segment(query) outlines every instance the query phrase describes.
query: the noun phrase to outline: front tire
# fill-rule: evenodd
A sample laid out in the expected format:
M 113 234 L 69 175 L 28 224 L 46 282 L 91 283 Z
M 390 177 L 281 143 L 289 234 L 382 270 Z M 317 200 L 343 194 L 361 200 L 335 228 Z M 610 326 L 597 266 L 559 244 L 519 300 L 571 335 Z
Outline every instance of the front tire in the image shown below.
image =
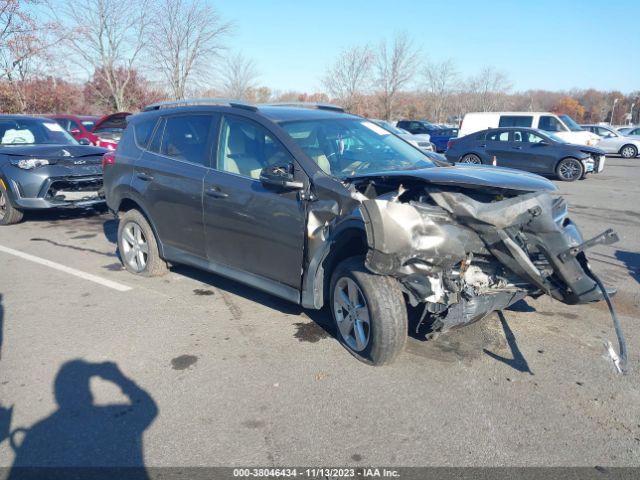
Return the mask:
M 160 256 L 156 238 L 153 231 L 145 217 L 137 210 L 129 210 L 120 218 L 117 238 L 121 261 L 126 270 L 132 273 L 144 276 L 161 276 L 168 272 L 167 264 Z
M 556 168 L 556 175 L 560 180 L 568 182 L 572 182 L 582 178 L 585 173 L 585 169 L 583 164 L 578 160 L 574 158 L 569 157 L 564 159 L 559 162 Z
M 629 145 L 624 145 L 620 150 L 620 154 L 623 158 L 627 159 L 634 158 L 638 155 L 638 149 L 633 145 L 627 144 Z
M 1 182 L 0 184 L 0 225 L 10 225 L 18 223 L 22 220 L 24 215 L 23 211 L 16 208 L 12 206 L 8 197 L 8 194 Z
M 474 154 L 466 154 L 461 158 L 459 163 L 480 165 L 482 164 L 482 160 L 481 159 L 478 155 Z
M 330 287 L 330 302 L 337 338 L 344 347 L 359 360 L 370 365 L 377 366 L 392 363 L 404 348 L 407 340 L 408 324 L 406 306 L 402 292 L 396 279 L 371 273 L 365 268 L 363 257 L 351 257 L 340 263 L 332 275 Z

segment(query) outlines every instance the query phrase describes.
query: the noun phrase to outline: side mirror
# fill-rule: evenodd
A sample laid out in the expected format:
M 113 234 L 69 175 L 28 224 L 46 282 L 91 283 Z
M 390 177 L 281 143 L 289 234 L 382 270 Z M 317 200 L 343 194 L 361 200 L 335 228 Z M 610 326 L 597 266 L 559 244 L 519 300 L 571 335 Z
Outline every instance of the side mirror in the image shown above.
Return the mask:
M 78 138 L 78 143 L 81 145 L 91 145 L 91 142 L 86 138 L 80 138 L 79 140 Z
M 544 146 L 548 146 L 549 144 L 549 142 L 545 140 L 541 140 L 543 141 L 538 142 L 538 145 Z
M 284 189 L 298 190 L 304 188 L 304 182 L 294 180 L 294 167 L 292 163 L 289 163 L 284 165 L 275 165 L 264 167 L 261 171 L 259 179 L 263 185 Z

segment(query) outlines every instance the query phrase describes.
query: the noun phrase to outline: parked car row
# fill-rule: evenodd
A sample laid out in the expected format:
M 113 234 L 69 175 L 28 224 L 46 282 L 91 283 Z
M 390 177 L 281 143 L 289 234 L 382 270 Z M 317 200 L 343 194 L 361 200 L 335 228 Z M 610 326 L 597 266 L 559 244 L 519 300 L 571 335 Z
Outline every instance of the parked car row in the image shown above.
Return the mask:
M 238 281 L 311 309 L 330 308 L 338 341 L 355 357 L 371 366 L 389 363 L 403 350 L 408 334 L 407 304 L 423 309 L 421 322 L 433 334 L 473 323 L 526 297 L 546 294 L 566 304 L 591 303 L 608 296 L 590 268 L 583 251 L 591 244 L 615 242 L 616 236 L 606 232 L 585 244 L 562 199 L 549 195 L 558 188 L 542 176 L 508 168 L 441 162 L 437 153 L 424 151 L 372 121 L 328 105 L 283 106 L 250 104 L 217 100 L 157 103 L 128 118 L 116 151 L 81 145 L 52 119 L 0 116 L 0 224 L 16 223 L 27 208 L 86 207 L 103 201 L 119 219 L 117 242 L 120 260 L 130 273 L 145 276 L 163 275 L 171 263 L 188 264 Z M 501 142 L 550 151 L 565 148 L 549 134 L 539 138 L 540 129 L 500 128 L 472 135 L 480 142 Z M 559 173 L 569 178 L 604 165 L 599 153 L 583 145 L 585 156 Z M 463 145 L 470 139 L 463 137 L 452 143 Z

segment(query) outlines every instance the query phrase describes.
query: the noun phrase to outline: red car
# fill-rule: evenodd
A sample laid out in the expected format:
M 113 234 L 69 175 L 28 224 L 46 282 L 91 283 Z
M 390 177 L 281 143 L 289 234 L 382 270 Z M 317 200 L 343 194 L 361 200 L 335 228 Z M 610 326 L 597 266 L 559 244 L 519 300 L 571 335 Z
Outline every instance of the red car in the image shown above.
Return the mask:
M 48 117 L 54 119 L 77 140 L 82 143 L 88 142 L 89 144 L 113 150 L 115 149 L 126 126 L 126 117 L 131 114 L 128 112 L 120 112 L 108 115 L 101 118 L 94 116 L 58 115 L 51 115 Z

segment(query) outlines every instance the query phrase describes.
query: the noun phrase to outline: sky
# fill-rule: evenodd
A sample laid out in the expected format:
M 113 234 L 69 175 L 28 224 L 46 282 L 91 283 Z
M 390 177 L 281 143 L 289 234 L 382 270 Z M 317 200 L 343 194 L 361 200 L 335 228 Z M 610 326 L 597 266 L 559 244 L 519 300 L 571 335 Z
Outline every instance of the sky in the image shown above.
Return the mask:
M 399 32 L 406 32 L 421 51 L 425 60 L 436 62 L 452 59 L 463 77 L 477 74 L 483 67 L 492 66 L 507 74 L 515 92 L 531 89 L 564 90 L 590 88 L 628 92 L 640 90 L 640 0 L 477 0 L 406 0 L 402 2 L 370 0 L 205 0 L 211 2 L 223 17 L 235 25 L 234 32 L 227 43 L 230 50 L 239 51 L 255 61 L 261 74 L 258 83 L 279 91 L 296 90 L 310 93 L 323 90 L 321 80 L 327 67 L 331 65 L 341 51 L 356 45 L 368 44 L 374 47 Z

